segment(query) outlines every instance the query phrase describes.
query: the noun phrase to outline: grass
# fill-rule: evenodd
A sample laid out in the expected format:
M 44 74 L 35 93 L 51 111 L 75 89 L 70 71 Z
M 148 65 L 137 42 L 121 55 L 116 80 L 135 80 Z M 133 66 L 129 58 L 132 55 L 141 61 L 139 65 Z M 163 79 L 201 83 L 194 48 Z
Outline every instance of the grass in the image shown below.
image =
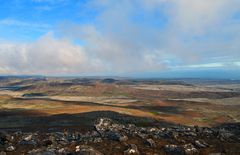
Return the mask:
M 150 111 L 150 113 L 155 115 L 159 115 L 159 112 L 157 111 Z
M 201 118 L 197 117 L 199 118 L 194 118 L 194 120 L 196 120 L 198 122 L 208 122 L 212 120 L 210 118 L 206 118 L 206 117 Z

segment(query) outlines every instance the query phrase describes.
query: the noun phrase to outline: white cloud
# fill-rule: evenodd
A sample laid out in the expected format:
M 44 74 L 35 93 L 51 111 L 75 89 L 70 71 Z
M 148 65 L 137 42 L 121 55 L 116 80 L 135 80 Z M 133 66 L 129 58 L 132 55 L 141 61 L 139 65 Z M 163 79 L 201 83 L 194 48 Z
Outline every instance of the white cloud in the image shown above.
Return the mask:
M 234 13 L 238 11 L 239 11 L 240 5 L 240 1 L 238 0 L 230 0 L 232 1 L 226 0 L 141 0 L 141 1 L 145 7 L 150 8 L 148 9 L 160 10 L 164 11 L 170 18 L 171 24 L 179 29 L 186 31 L 184 32 L 197 33 L 201 33 L 213 28 L 221 24 Z
M 236 9 L 239 9 L 239 5 L 240 3 L 235 0 L 230 1 L 228 0 L 176 0 L 172 0 L 173 6 L 172 12 L 172 17 L 174 21 L 173 25 L 174 24 L 178 25 L 181 28 L 185 31 L 192 33 L 196 32 L 197 33 L 205 32 L 206 31 L 210 30 L 215 27 L 231 15 L 232 12 L 236 11 Z
M 92 58 L 90 60 L 83 48 L 79 46 L 74 45 L 70 42 L 66 40 L 59 40 L 54 38 L 51 33 L 48 33 L 35 42 L 31 43 L 24 44 L 10 43 L 0 43 L 0 63 L 1 67 L 0 69 L 1 73 L 27 74 L 59 74 L 63 73 L 68 74 L 74 74 L 76 73 L 83 74 L 90 71 L 95 72 L 101 71 L 103 67 L 101 63 L 98 59 Z
M 225 38 L 234 24 L 229 24 L 232 26 L 224 26 L 223 22 L 229 22 L 230 17 L 234 15 L 238 10 L 239 2 L 235 0 L 230 2 L 227 0 L 180 0 L 152 0 L 130 1 L 97 0 L 95 5 L 104 6 L 103 12 L 101 12 L 97 19 L 98 25 L 91 25 L 86 29 L 80 26 L 69 27 L 65 28 L 71 31 L 72 35 L 87 42 L 87 49 L 105 61 L 109 59 L 114 60 L 114 64 L 110 64 L 117 69 L 126 70 L 130 68 L 134 70 L 149 68 L 149 70 L 159 70 L 164 69 L 170 65 L 177 65 L 176 63 L 190 64 L 203 63 L 204 59 L 219 56 L 223 56 L 228 55 L 230 51 L 233 57 L 240 55 L 235 52 L 239 49 L 238 45 L 234 50 L 227 44 L 230 43 L 237 46 L 236 41 L 240 41 L 239 38 L 232 40 L 226 41 Z M 150 16 L 154 13 L 148 10 L 156 10 L 166 15 L 168 19 L 167 28 L 163 29 L 154 27 L 145 23 L 136 23 L 131 19 L 139 10 L 135 8 L 137 4 L 142 6 L 141 12 Z M 172 64 L 166 63 L 165 59 L 170 56 L 174 58 Z M 203 39 L 199 41 L 196 37 L 202 37 Z M 235 34 L 240 29 L 234 29 Z M 144 65 L 138 65 L 140 61 Z M 210 62 L 214 64 L 216 62 Z
M 222 63 L 208 63 L 206 64 L 199 64 L 186 66 L 189 68 L 215 68 L 222 67 L 225 65 Z
M 234 62 L 233 64 L 240 67 L 240 62 Z

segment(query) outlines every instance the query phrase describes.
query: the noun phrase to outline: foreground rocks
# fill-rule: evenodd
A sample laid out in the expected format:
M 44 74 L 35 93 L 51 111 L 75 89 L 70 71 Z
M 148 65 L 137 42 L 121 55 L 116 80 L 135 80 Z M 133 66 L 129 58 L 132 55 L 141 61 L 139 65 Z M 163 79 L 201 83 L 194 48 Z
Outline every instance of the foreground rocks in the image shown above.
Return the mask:
M 211 154 L 240 154 L 240 142 L 239 125 L 225 126 L 213 128 L 199 127 L 197 126 L 193 127 L 189 127 L 178 125 L 167 128 L 155 127 L 138 127 L 133 124 L 120 124 L 108 118 L 98 118 L 93 125 L 94 129 L 84 132 L 70 131 L 39 133 L 41 132 L 28 133 L 24 133 L 20 131 L 14 132 L 10 132 L 0 131 L 0 155 L 13 154 L 47 155 L 92 155 L 115 154 L 133 155 L 146 154 L 157 154 L 184 155 Z

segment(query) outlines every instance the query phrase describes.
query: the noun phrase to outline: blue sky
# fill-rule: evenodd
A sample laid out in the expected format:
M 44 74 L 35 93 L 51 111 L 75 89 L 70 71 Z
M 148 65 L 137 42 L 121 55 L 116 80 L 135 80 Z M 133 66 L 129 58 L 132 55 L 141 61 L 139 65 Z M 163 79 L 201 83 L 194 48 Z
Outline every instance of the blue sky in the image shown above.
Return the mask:
M 213 77 L 212 73 L 216 73 L 216 77 L 229 78 L 226 74 L 230 75 L 234 78 L 240 78 L 240 1 L 238 0 L 164 0 L 123 0 L 119 1 L 113 0 L 14 0 L 8 1 L 4 0 L 0 0 L 0 74 L 27 74 L 56 75 L 89 75 L 150 76 L 166 76 L 171 74 L 171 78 L 175 72 L 177 76 L 195 77 Z

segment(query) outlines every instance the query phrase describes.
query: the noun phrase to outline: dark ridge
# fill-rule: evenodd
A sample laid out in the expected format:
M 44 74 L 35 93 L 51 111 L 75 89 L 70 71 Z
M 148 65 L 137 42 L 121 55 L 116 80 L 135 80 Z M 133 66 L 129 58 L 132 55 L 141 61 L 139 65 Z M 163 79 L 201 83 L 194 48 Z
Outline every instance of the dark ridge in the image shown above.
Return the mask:
M 65 80 L 72 83 L 84 83 L 95 82 L 96 80 L 95 79 L 81 78 L 77 78 L 73 79 Z
M 151 80 L 153 81 L 149 80 L 150 81 L 146 80 L 142 80 L 144 81 L 140 81 L 139 83 L 144 84 L 148 84 L 155 85 L 153 84 L 160 85 L 178 85 L 191 86 L 195 86 L 193 85 L 183 81 L 179 81 L 165 80 Z
M 46 96 L 47 97 L 43 96 L 44 97 L 39 96 L 39 98 L 37 97 L 30 96 L 32 97 L 22 98 L 14 98 L 14 101 L 23 100 L 21 101 L 28 100 L 36 100 L 43 101 L 47 101 L 52 102 L 50 101 L 55 101 L 68 104 L 71 105 L 69 104 L 76 105 L 82 105 L 95 106 L 99 106 L 103 105 L 101 106 L 107 106 L 118 107 L 120 106 L 106 105 L 98 103 L 90 102 L 74 101 L 66 101 L 54 99 L 51 99 Z
M 230 131 L 236 135 L 240 135 L 240 122 L 236 122 L 238 123 L 226 123 L 220 124 L 214 127 L 214 128 L 219 129 L 224 129 L 228 131 Z
M 47 94 L 41 93 L 28 93 L 21 95 L 24 97 L 40 97 L 47 96 Z
M 74 85 L 74 83 L 68 82 L 52 82 L 48 84 L 50 87 L 61 87 L 61 86 L 65 87 L 69 87 Z
M 0 111 L 1 115 L 0 115 L 3 120 L 0 125 L 4 122 L 8 122 L 10 119 L 9 125 L 15 124 L 19 123 L 19 118 L 21 118 L 21 122 L 19 126 L 14 127 L 0 126 L 0 129 L 8 130 L 37 131 L 46 131 L 50 129 L 52 130 L 61 131 L 64 129 L 77 130 L 84 130 L 89 131 L 87 130 L 93 129 L 93 125 L 95 120 L 101 117 L 106 117 L 111 119 L 122 124 L 134 124 L 141 127 L 152 127 L 156 126 L 163 127 L 168 127 L 176 125 L 162 120 L 158 120 L 150 118 L 142 117 L 137 117 L 110 111 L 102 111 L 90 112 L 75 114 L 61 114 L 48 116 L 43 113 L 37 113 L 39 112 L 34 113 L 34 111 L 29 112 L 29 111 L 21 109 L 14 109 L 16 110 Z
M 1 88 L 0 86 L 0 90 L 9 90 L 16 91 L 22 88 L 20 87 L 22 86 L 2 86 Z
M 9 84 L 9 86 L 15 86 L 18 85 L 16 86 L 23 85 L 30 84 L 38 82 L 45 82 L 48 80 L 45 78 L 31 78 L 29 79 L 24 79 L 18 82 L 14 82 Z
M 175 106 L 126 106 L 126 108 L 135 109 L 145 110 L 150 111 L 154 113 L 160 112 L 158 113 L 173 114 L 181 114 L 182 112 L 182 110 Z
M 118 81 L 119 80 L 111 79 L 113 78 L 109 78 L 101 80 L 101 83 L 110 84 L 112 84 Z
M 33 85 L 29 85 L 27 86 L 23 86 L 19 87 L 16 91 L 30 90 L 32 90 L 36 88 L 37 87 Z

